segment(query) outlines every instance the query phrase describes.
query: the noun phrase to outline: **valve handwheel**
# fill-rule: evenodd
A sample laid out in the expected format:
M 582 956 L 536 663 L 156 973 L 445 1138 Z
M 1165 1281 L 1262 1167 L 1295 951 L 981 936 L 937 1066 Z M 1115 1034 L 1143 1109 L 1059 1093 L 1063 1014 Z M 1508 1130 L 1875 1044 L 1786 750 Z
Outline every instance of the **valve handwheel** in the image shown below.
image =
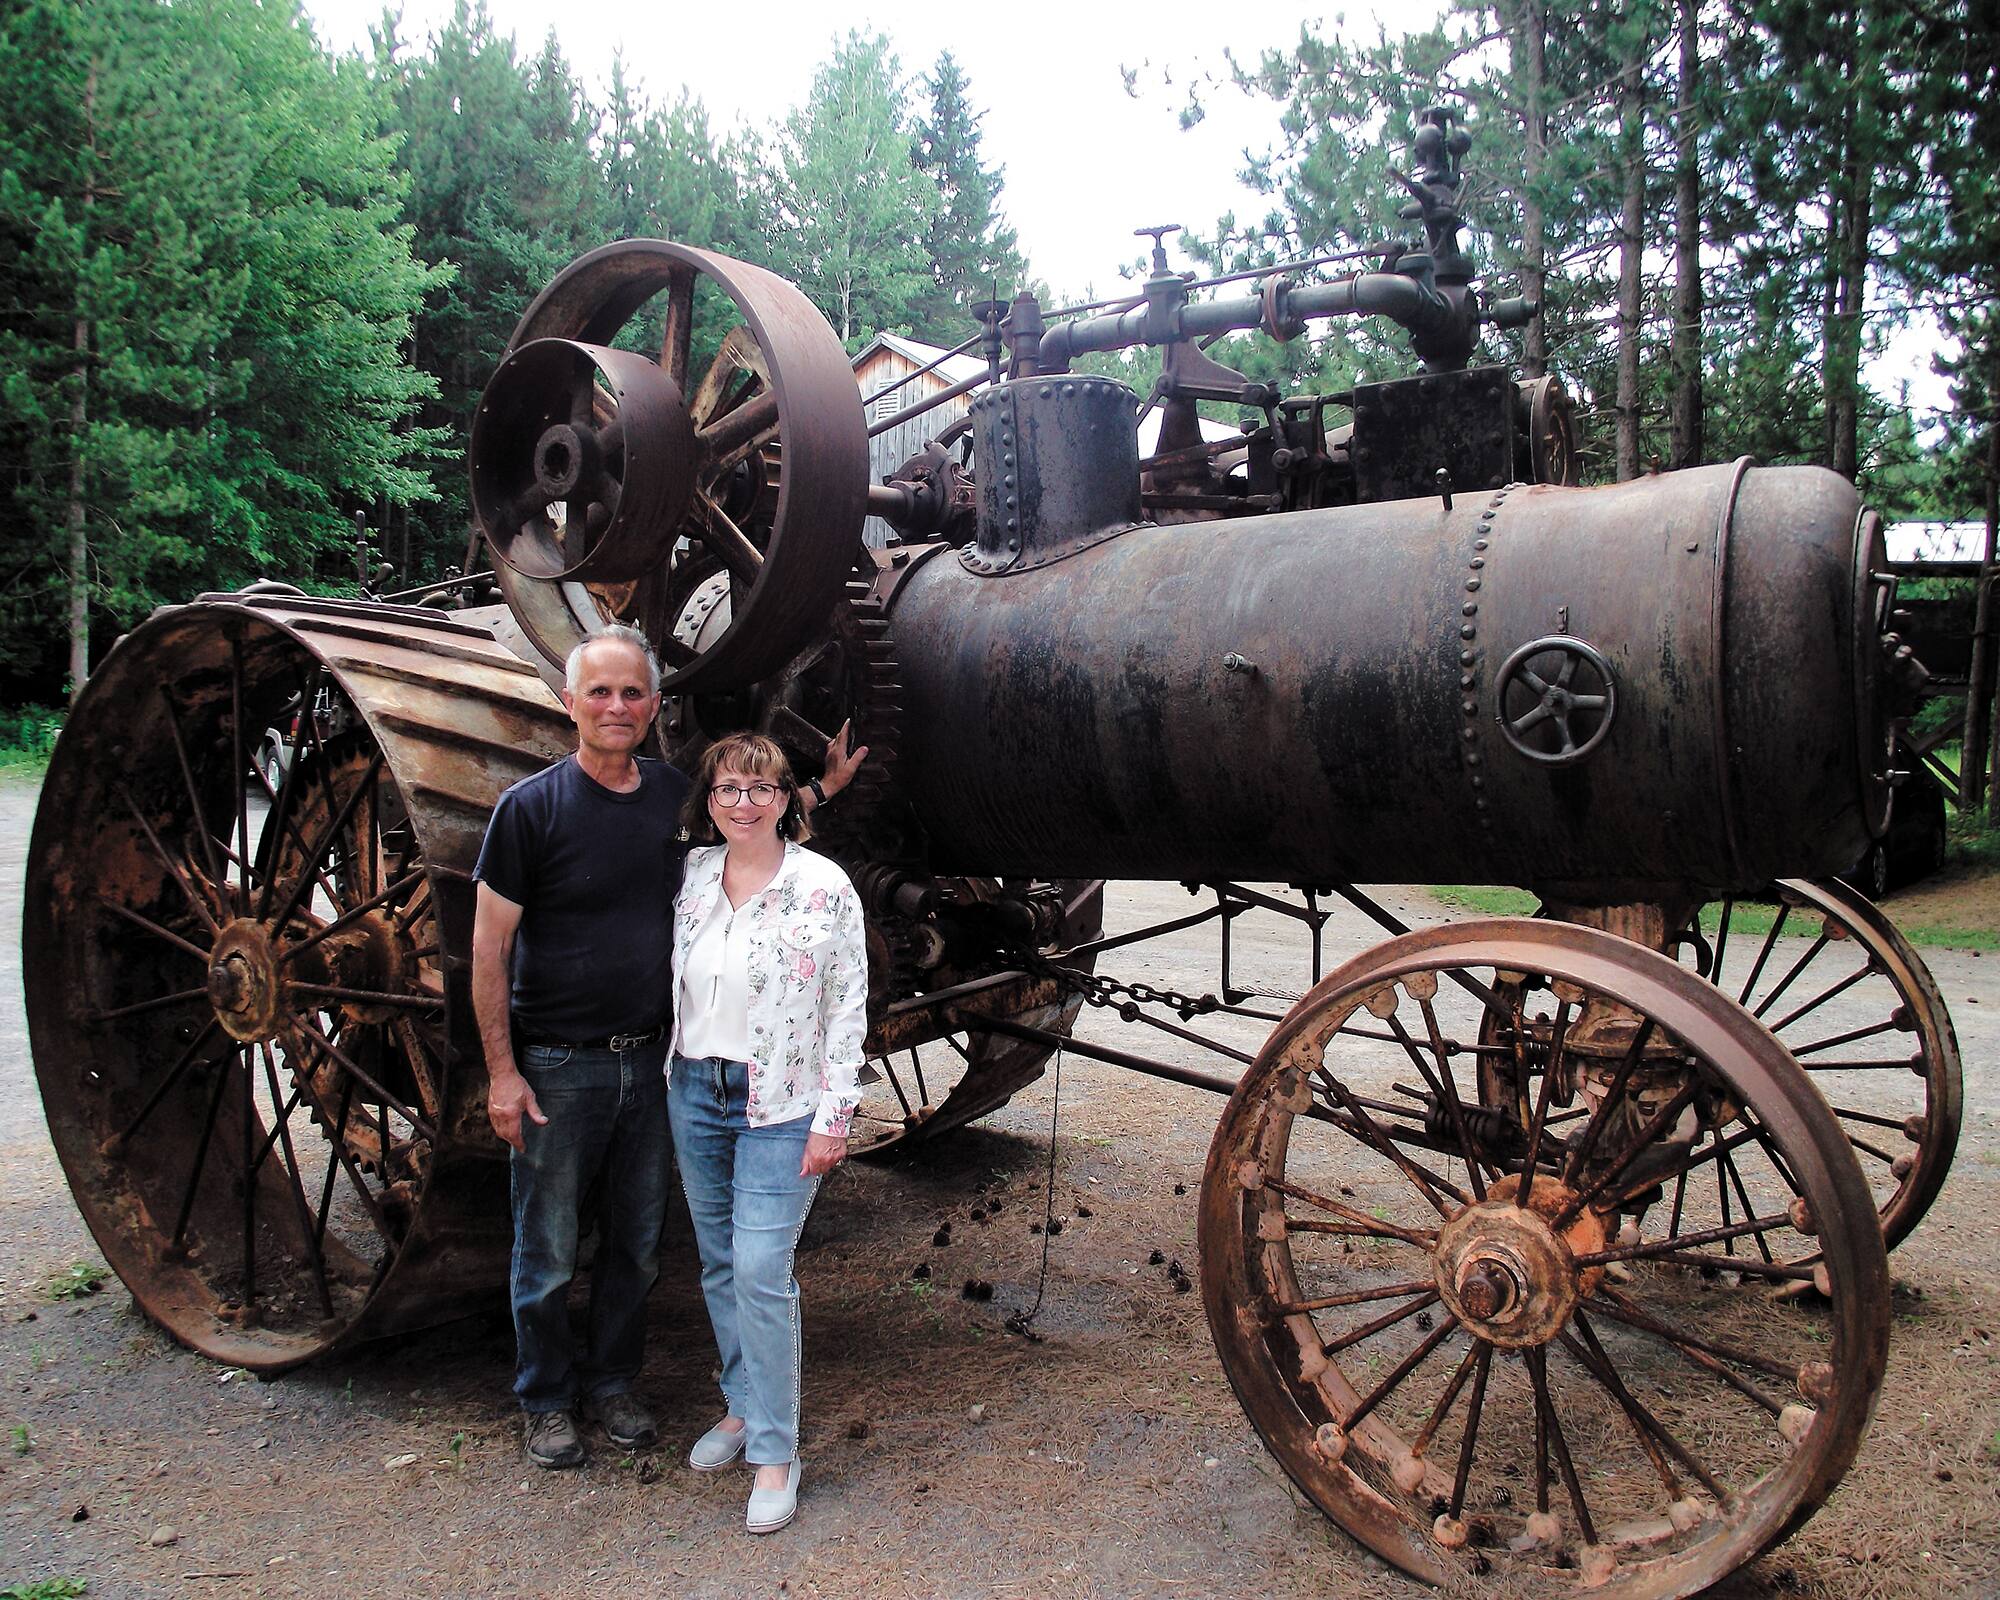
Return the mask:
M 782 667 L 816 634 L 843 593 L 865 513 L 868 447 L 859 391 L 840 340 L 801 292 L 763 268 L 662 240 L 630 240 L 587 254 L 560 273 L 527 310 L 484 397 L 469 449 L 475 513 L 494 550 L 503 593 L 534 645 L 556 663 L 582 638 L 613 619 L 639 625 L 661 650 L 668 693 L 741 688 Z M 730 577 L 729 625 L 699 650 L 673 637 L 693 593 L 721 567 Z M 666 305 L 658 359 L 611 347 L 635 314 L 660 294 Z M 693 370 L 698 331 L 720 312 L 733 319 L 704 369 Z
M 1533 640 L 1511 653 L 1498 674 L 1495 691 L 1502 734 L 1511 747 L 1530 760 L 1547 765 L 1570 765 L 1600 746 L 1610 730 L 1616 711 L 1616 684 L 1608 661 L 1591 645 L 1563 634 Z

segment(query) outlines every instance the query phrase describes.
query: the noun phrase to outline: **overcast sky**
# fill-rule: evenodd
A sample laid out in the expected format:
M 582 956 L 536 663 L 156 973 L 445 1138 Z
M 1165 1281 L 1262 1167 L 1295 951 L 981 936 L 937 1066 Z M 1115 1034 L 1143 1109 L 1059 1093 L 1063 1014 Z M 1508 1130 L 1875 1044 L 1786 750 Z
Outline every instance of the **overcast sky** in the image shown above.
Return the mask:
M 1262 151 L 1278 137 L 1278 104 L 1224 88 L 1205 96 L 1209 117 L 1187 134 L 1176 126 L 1184 86 L 1192 76 L 1227 73 L 1226 49 L 1253 65 L 1261 50 L 1296 43 L 1302 21 L 1331 28 L 1336 13 L 1322 8 L 1191 6 L 1169 23 L 1169 8 L 1011 0 L 1003 6 L 883 0 L 864 6 L 804 5 L 794 0 L 627 5 L 561 0 L 488 0 L 496 24 L 530 54 L 553 26 L 565 56 L 587 81 L 602 83 L 617 50 L 654 100 L 670 100 L 683 84 L 707 105 L 718 131 L 739 122 L 767 127 L 805 99 L 815 70 L 848 27 L 888 34 L 907 76 L 925 72 L 949 48 L 969 77 L 972 104 L 984 110 L 982 155 L 1005 170 L 1004 207 L 1034 268 L 1060 292 L 1115 286 L 1117 268 L 1143 248 L 1131 236 L 1138 226 L 1172 222 L 1205 227 L 1226 211 L 1259 217 L 1266 204 L 1236 184 L 1246 146 Z M 364 46 L 381 0 L 304 0 L 322 42 L 340 51 Z M 1438 12 L 1436 0 L 1359 0 L 1345 9 L 1350 25 L 1376 32 L 1378 14 L 1396 33 L 1428 23 Z M 451 14 L 451 0 L 402 0 L 403 36 L 419 43 Z M 1140 69 L 1141 94 L 1127 95 L 1120 69 Z

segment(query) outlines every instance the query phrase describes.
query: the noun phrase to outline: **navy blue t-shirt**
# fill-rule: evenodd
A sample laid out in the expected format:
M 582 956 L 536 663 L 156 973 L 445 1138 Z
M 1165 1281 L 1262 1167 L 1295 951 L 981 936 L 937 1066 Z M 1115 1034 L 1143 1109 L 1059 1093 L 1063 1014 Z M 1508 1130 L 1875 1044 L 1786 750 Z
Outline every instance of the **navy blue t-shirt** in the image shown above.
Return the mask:
M 575 1043 L 654 1028 L 672 1016 L 672 915 L 688 845 L 676 836 L 688 779 L 669 763 L 639 758 L 640 786 L 628 794 L 609 790 L 588 776 L 572 756 L 506 790 L 492 815 L 474 876 L 523 910 L 513 952 L 511 1006 L 518 1036 Z

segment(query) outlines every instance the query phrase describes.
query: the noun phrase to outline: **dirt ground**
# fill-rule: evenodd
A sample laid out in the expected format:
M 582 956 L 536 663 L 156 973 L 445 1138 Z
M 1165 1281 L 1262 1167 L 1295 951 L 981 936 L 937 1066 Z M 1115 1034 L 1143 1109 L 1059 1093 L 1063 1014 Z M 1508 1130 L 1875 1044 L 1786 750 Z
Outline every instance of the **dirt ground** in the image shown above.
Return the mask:
M 636 1462 L 600 1447 L 585 1471 L 543 1475 L 521 1459 L 505 1316 L 489 1315 L 262 1383 L 182 1351 L 148 1325 L 116 1282 L 74 1304 L 49 1297 L 54 1276 L 100 1257 L 70 1201 L 36 1099 L 21 1010 L 17 927 L 33 787 L 0 781 L 0 1424 L 0 1587 L 42 1578 L 86 1579 L 91 1596 L 674 1594 L 689 1596 L 1417 1596 L 1425 1592 L 1366 1555 L 1294 1491 L 1244 1418 L 1219 1367 L 1195 1293 L 1178 1291 L 1155 1251 L 1195 1272 L 1194 1197 L 1219 1099 L 1068 1056 L 1053 1074 L 953 1140 L 887 1165 L 844 1167 L 825 1187 L 800 1256 L 807 1314 L 806 1475 L 799 1522 L 768 1540 L 742 1533 L 743 1477 L 693 1475 L 680 1458 L 716 1412 L 711 1349 L 685 1226 L 675 1227 L 651 1311 L 651 1354 L 642 1392 L 661 1416 L 668 1447 Z M 1897 1286 L 1889 1375 L 1863 1456 L 1828 1506 L 1795 1537 L 1717 1592 L 1742 1596 L 2000 1596 L 2000 1280 L 2000 955 L 1927 951 L 1957 1021 L 1968 1072 L 1965 1128 L 1952 1177 L 1928 1219 L 1891 1259 Z M 1213 930 L 1205 928 L 1161 947 L 1137 972 L 1172 987 L 1213 988 Z M 1174 886 L 1120 886 L 1107 911 L 1114 929 L 1186 908 Z M 1302 960 L 1274 934 L 1243 938 L 1238 958 L 1303 989 Z M 1902 921 L 1963 926 L 1995 911 L 1990 885 L 1951 911 L 1890 904 Z M 1327 932 L 1332 961 L 1380 937 L 1345 914 Z M 1059 1237 L 1038 1235 L 1053 1119 Z M 1422 890 L 1381 892 L 1412 923 L 1447 916 Z M 1045 1248 L 1037 1342 L 1005 1332 L 1006 1318 L 1034 1302 Z M 1090 1012 L 1083 1036 L 1142 1048 L 1102 1012 Z M 990 1302 L 960 1296 L 973 1277 L 993 1284 Z

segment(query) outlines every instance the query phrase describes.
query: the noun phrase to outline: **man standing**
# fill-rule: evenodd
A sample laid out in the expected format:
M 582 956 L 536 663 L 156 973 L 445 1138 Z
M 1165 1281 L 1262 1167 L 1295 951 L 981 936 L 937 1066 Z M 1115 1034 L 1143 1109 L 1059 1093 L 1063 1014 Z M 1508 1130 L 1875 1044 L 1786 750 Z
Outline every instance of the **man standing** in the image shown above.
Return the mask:
M 562 701 L 579 731 L 577 752 L 501 795 L 476 868 L 473 993 L 489 1077 L 488 1118 L 509 1147 L 514 1237 L 510 1289 L 517 1344 L 515 1392 L 526 1414 L 526 1453 L 545 1469 L 578 1466 L 585 1460 L 578 1410 L 621 1450 L 645 1449 L 658 1439 L 654 1421 L 631 1392 L 643 1358 L 645 1299 L 654 1281 L 671 1164 L 663 1069 L 672 1006 L 671 921 L 686 845 L 676 836 L 688 779 L 671 765 L 636 755 L 660 709 L 659 667 L 642 633 L 615 625 L 593 635 L 569 653 Z M 575 1350 L 566 1304 L 578 1246 L 580 1203 L 596 1186 L 599 1228 L 585 1349 Z M 824 795 L 844 787 L 866 751 L 845 751 L 845 728 L 829 748 Z

